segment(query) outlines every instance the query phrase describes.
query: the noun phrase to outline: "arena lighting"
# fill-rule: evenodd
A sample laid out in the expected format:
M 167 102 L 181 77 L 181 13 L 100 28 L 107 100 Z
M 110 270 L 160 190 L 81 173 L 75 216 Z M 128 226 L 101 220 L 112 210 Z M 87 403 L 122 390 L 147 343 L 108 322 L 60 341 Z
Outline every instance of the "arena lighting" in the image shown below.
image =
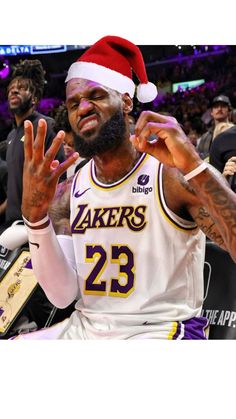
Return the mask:
M 200 86 L 205 83 L 205 79 L 199 79 L 197 80 L 192 80 L 175 83 L 172 84 L 172 92 L 174 93 L 184 91 L 188 89 L 192 89 L 196 87 Z
M 180 51 L 178 51 L 178 54 L 171 58 L 150 62 L 151 63 L 146 63 L 146 67 L 149 68 L 177 62 L 178 63 L 185 61 L 213 56 L 222 54 L 227 53 L 229 53 L 229 46 L 221 45 L 223 46 L 208 46 L 206 51 L 206 46 L 204 46 L 204 52 L 201 51 L 199 46 L 192 45 L 193 50 L 193 54 L 183 55 L 185 54 L 180 55 Z M 182 51 L 183 51 L 185 46 L 182 46 L 181 52 Z M 177 45 L 174 46 L 178 47 Z
M 10 72 L 10 70 L 9 61 L 4 57 L 0 57 L 0 78 L 3 79 L 7 78 Z

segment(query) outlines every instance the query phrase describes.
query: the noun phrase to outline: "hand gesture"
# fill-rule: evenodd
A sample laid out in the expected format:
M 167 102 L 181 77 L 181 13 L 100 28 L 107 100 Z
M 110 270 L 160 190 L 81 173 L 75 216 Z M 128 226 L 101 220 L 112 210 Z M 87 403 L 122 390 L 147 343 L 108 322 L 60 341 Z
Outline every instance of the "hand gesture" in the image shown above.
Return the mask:
M 25 131 L 24 146 L 25 158 L 24 162 L 23 179 L 22 213 L 29 222 L 36 222 L 44 218 L 48 211 L 49 206 L 54 196 L 59 178 L 66 169 L 76 161 L 79 155 L 75 153 L 63 162 L 60 165 L 59 161 L 54 159 L 63 141 L 65 135 L 63 131 L 59 131 L 48 150 L 44 153 L 44 145 L 47 127 L 46 121 L 44 119 L 40 119 L 38 125 L 36 137 L 34 141 L 33 127 L 32 123 L 27 120 L 24 124 Z
M 135 128 L 135 134 L 131 136 L 131 140 L 136 148 L 141 152 L 145 152 L 153 156 L 165 164 L 171 167 L 175 167 L 185 174 L 189 172 L 201 164 L 202 161 L 194 147 L 188 139 L 175 118 L 148 111 L 146 111 L 141 113 L 141 114 L 137 121 Z M 158 139 L 153 141 L 148 141 L 149 137 L 154 134 Z

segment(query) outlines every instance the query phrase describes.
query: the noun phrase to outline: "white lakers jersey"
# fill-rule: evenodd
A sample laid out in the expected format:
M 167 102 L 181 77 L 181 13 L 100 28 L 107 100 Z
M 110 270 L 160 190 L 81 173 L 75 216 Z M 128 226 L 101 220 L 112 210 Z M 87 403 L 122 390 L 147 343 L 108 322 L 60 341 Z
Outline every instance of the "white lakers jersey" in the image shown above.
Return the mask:
M 203 296 L 203 273 L 205 237 L 196 224 L 179 218 L 166 205 L 163 192 L 162 172 L 164 166 L 152 157 L 143 153 L 135 166 L 124 178 L 113 184 L 103 184 L 96 179 L 93 159 L 78 172 L 74 179 L 71 192 L 71 227 L 82 298 L 76 303 L 76 308 L 89 323 L 101 324 L 107 321 L 112 326 L 130 326 L 180 321 L 200 316 Z

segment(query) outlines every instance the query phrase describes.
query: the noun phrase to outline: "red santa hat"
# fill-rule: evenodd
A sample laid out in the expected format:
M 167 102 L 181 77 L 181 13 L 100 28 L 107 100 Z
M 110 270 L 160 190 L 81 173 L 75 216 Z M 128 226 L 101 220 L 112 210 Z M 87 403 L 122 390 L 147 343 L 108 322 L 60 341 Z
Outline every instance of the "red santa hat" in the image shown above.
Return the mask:
M 67 77 L 65 81 L 67 82 L 73 78 L 82 78 L 97 82 L 109 88 L 116 90 L 122 94 L 127 93 L 133 98 L 135 91 L 135 85 L 132 79 L 132 70 L 134 71 L 140 82 L 137 88 L 136 94 L 139 101 L 143 103 L 153 101 L 157 95 L 157 87 L 152 83 L 148 82 L 144 61 L 141 52 L 137 46 L 125 39 L 115 36 L 105 36 L 93 45 L 74 63 L 70 66 Z

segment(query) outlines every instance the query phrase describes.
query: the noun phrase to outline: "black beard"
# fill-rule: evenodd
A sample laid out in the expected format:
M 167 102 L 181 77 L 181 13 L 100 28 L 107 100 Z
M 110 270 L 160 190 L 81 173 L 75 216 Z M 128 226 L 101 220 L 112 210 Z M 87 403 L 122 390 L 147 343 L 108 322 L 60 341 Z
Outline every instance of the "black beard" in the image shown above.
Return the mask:
M 101 154 L 105 152 L 110 151 L 115 149 L 123 143 L 126 137 L 127 128 L 126 127 L 125 119 L 122 112 L 119 110 L 102 126 L 98 134 L 94 139 L 90 140 L 91 139 L 86 140 L 79 135 L 74 134 L 74 144 L 75 150 L 79 153 L 81 157 L 88 158 L 92 158 L 93 156 Z
M 16 108 L 9 108 L 12 114 L 22 116 L 20 115 L 24 115 L 32 106 L 32 97 L 31 95 L 28 99 L 23 102 Z

